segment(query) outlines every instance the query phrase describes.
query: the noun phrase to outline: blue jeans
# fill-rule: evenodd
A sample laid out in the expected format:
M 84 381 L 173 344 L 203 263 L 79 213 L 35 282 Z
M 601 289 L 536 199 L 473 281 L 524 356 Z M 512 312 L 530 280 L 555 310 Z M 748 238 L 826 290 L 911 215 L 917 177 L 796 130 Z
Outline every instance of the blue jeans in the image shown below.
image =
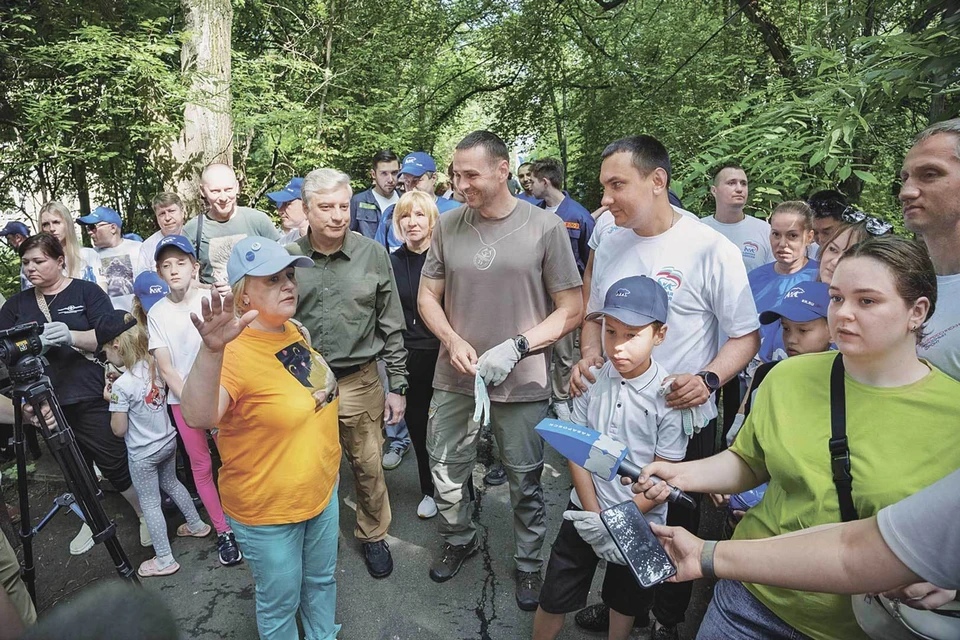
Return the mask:
M 391 447 L 401 447 L 405 449 L 409 448 L 411 442 L 406 420 L 404 419 L 393 425 L 384 423 L 386 435 Z
M 699 629 L 697 640 L 753 640 L 757 638 L 768 640 L 803 640 L 807 637 L 781 620 L 752 594 L 739 581 L 721 580 L 716 584 L 714 595 Z
M 257 624 L 261 640 L 299 640 L 296 615 L 299 608 L 306 639 L 311 640 L 335 639 L 341 627 L 335 623 L 336 589 L 336 568 L 339 526 L 339 511 L 338 492 L 336 488 L 326 509 L 310 520 L 289 524 L 248 526 L 226 516 L 252 572 L 255 584 Z

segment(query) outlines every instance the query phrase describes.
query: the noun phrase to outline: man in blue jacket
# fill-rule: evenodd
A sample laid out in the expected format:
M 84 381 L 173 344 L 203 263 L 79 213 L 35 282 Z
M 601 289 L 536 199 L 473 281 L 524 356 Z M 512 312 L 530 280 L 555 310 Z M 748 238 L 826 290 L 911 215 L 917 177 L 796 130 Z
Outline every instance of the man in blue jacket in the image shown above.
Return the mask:
M 525 162 L 519 166 L 517 171 L 518 180 L 522 188 L 521 192 L 516 194 L 517 198 L 531 203 L 536 206 L 543 207 L 543 201 L 534 196 L 531 190 L 533 182 L 532 168 L 533 162 Z
M 371 188 L 356 194 L 352 198 L 350 204 L 350 230 L 355 231 L 368 238 L 374 239 L 383 212 L 391 205 L 397 202 L 399 195 L 396 191 L 398 174 L 400 168 L 399 157 L 390 149 L 380 149 L 373 157 L 370 174 L 375 184 Z
M 440 214 L 458 207 L 461 203 L 434 194 L 434 190 L 437 180 L 437 170 L 435 162 L 431 156 L 423 152 L 413 152 L 404 158 L 399 175 L 399 180 L 405 185 L 405 192 L 417 190 L 433 196 Z M 392 252 L 404 243 L 396 237 L 393 230 L 393 215 L 394 205 L 390 205 L 384 212 L 374 239 Z
M 531 168 L 531 193 L 533 198 L 540 202 L 539 206 L 555 213 L 563 220 L 569 236 L 575 260 L 582 278 L 589 256 L 590 249 L 588 243 L 594 228 L 595 222 L 589 211 L 573 199 L 563 190 L 564 168 L 559 159 L 545 158 L 533 162 Z M 569 398 L 569 386 L 571 369 L 579 361 L 578 332 L 574 331 L 557 341 L 553 348 L 551 379 L 554 412 L 560 420 L 570 420 Z

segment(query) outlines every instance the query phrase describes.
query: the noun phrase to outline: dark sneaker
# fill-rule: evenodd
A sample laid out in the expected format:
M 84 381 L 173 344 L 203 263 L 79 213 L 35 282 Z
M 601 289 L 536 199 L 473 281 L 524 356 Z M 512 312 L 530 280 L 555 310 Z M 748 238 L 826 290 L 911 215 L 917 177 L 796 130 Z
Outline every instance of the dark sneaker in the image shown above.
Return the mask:
M 609 629 L 609 607 L 602 603 L 589 606 L 576 613 L 575 620 L 578 627 L 588 631 L 599 632 L 607 632 Z M 643 616 L 639 616 L 635 617 L 633 628 L 646 628 L 649 624 L 649 613 Z
M 491 486 L 498 486 L 507 482 L 508 478 L 505 469 L 501 463 L 497 462 L 487 473 L 484 477 L 484 483 Z
M 651 640 L 679 640 L 679 635 L 677 626 L 670 627 L 661 626 L 657 629 L 656 626 L 651 634 Z
M 516 601 L 519 608 L 524 611 L 535 611 L 539 603 L 539 594 L 542 587 L 542 579 L 539 572 L 527 572 L 518 570 L 516 577 Z
M 217 535 L 217 544 L 219 559 L 220 563 L 225 566 L 232 566 L 238 564 L 242 561 L 243 557 L 235 538 L 233 532 L 226 532 Z
M 475 537 L 472 542 L 462 545 L 452 545 L 448 543 L 444 543 L 439 558 L 435 560 L 429 571 L 430 578 L 435 582 L 442 583 L 454 577 L 460 569 L 464 561 L 478 550 L 479 546 L 477 539 Z
M 363 543 L 363 548 L 364 558 L 370 575 L 375 578 L 384 578 L 390 575 L 393 570 L 393 562 L 388 543 L 384 540 L 379 541 Z

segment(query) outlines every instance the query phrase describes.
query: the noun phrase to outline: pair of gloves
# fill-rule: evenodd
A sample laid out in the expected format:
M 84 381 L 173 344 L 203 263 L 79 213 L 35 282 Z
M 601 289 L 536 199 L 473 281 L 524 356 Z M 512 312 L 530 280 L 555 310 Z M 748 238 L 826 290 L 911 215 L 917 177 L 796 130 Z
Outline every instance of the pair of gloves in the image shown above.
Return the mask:
M 510 338 L 481 355 L 477 364 L 477 372 L 475 378 L 475 409 L 474 420 L 484 426 L 488 425 L 490 421 L 490 401 L 487 389 L 488 383 L 497 386 L 501 384 L 520 360 L 521 355 L 513 338 Z
M 61 322 L 48 322 L 44 324 L 41 336 L 41 342 L 43 346 L 43 351 L 45 352 L 54 346 L 61 346 L 70 347 L 74 345 L 74 339 L 69 329 L 65 323 Z
M 701 406 L 680 410 L 682 426 L 685 434 L 688 438 L 692 438 L 694 434 L 698 433 L 707 425 L 709 421 L 704 415 L 701 409 Z M 672 391 L 673 378 L 665 378 L 657 394 L 664 397 Z

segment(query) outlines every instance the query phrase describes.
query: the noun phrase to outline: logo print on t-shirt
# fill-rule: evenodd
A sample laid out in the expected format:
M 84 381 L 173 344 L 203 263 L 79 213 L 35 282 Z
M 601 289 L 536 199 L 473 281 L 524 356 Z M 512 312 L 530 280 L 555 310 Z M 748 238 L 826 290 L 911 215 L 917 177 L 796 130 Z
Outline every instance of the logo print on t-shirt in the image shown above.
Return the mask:
M 163 385 L 157 385 L 155 382 L 150 385 L 144 400 L 145 403 L 148 408 L 153 411 L 165 410 L 166 394 Z
M 742 249 L 742 257 L 745 258 L 751 259 L 755 258 L 760 247 L 757 243 L 750 241 L 744 241 Z
M 304 342 L 297 342 L 286 347 L 275 354 L 286 370 L 292 375 L 305 387 L 312 390 L 325 388 L 327 376 L 327 371 L 323 363 L 307 346 Z
M 663 287 L 667 294 L 668 300 L 672 300 L 674 293 L 681 287 L 683 275 L 681 271 L 670 266 L 666 266 L 659 271 L 655 276 L 655 280 Z
M 133 288 L 134 272 L 131 259 L 129 255 L 119 255 L 121 256 L 106 257 L 101 259 L 102 269 L 102 273 L 107 283 L 107 296 L 114 297 L 133 294 Z

